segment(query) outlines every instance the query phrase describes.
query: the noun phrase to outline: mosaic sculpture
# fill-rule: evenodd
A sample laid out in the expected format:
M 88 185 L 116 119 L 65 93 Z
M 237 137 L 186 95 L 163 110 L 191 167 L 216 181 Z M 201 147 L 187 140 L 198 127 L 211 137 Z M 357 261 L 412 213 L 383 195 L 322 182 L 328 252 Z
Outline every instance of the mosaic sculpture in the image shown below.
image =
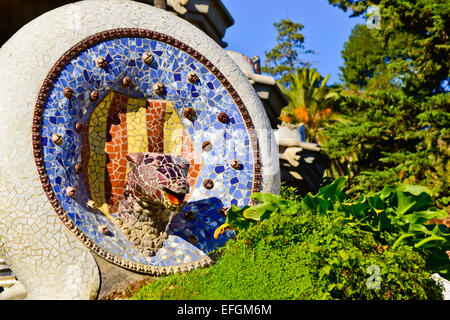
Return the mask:
M 117 218 L 115 222 L 130 241 L 143 253 L 149 256 L 153 256 L 166 239 L 168 226 L 174 215 L 178 214 L 184 203 L 184 199 L 189 190 L 187 176 L 190 162 L 180 157 L 156 153 L 133 153 L 126 155 L 131 168 L 129 172 L 124 194 L 124 198 L 120 203 Z
M 3 76 L 0 80 L 0 134 L 14 138 L 0 140 L 0 253 L 27 290 L 29 299 L 85 299 L 95 297 L 101 284 L 98 258 L 120 268 L 143 274 L 158 275 L 188 270 L 211 263 L 208 253 L 224 244 L 233 234 L 229 232 L 219 239 L 213 238 L 214 230 L 225 221 L 224 207 L 248 205 L 252 191 L 279 192 L 279 168 L 275 142 L 262 104 L 245 76 L 220 46 L 189 23 L 166 12 L 144 4 L 119 0 L 79 1 L 54 10 L 30 22 L 0 49 L 0 66 Z M 134 240 L 142 237 L 123 229 L 136 218 L 144 220 L 147 201 L 139 195 L 133 181 L 146 182 L 133 177 L 135 169 L 146 168 L 145 155 L 156 159 L 168 169 L 177 168 L 178 176 L 166 180 L 161 176 L 154 188 L 162 187 L 165 180 L 180 186 L 165 190 L 178 209 L 169 224 L 162 224 L 152 231 L 160 239 L 144 246 Z M 167 218 L 167 202 L 156 209 Z M 127 211 L 128 199 L 133 205 L 133 212 Z M 166 234 L 159 231 L 166 228 Z
M 217 70 L 191 48 L 174 39 L 152 31 L 122 28 L 92 35 L 76 45 L 77 50 L 62 57 L 53 68 L 40 92 L 36 108 L 33 128 L 35 161 L 48 197 L 55 210 L 69 229 L 74 231 L 86 245 L 108 261 L 136 271 L 157 273 L 169 266 L 181 266 L 181 270 L 211 262 L 206 253 L 224 244 L 225 240 L 217 240 L 211 237 L 224 218 L 220 213 L 221 207 L 249 203 L 251 192 L 260 191 L 261 179 L 257 140 L 246 131 L 253 126 L 244 104 L 234 101 L 239 97 L 229 92 L 233 90 Z M 168 231 L 171 235 L 159 253 L 142 253 L 143 248 L 135 244 L 143 239 L 131 239 L 115 226 L 119 205 L 126 195 L 127 176 L 132 178 L 138 155 L 144 152 L 161 153 L 177 155 L 189 160 L 189 171 L 186 175 L 191 191 L 187 196 L 183 212 L 194 211 L 197 219 L 189 221 L 179 215 L 174 218 Z M 238 170 L 230 164 L 238 161 L 242 164 Z M 191 112 L 196 116 L 186 118 Z M 110 230 L 106 235 L 101 231 Z

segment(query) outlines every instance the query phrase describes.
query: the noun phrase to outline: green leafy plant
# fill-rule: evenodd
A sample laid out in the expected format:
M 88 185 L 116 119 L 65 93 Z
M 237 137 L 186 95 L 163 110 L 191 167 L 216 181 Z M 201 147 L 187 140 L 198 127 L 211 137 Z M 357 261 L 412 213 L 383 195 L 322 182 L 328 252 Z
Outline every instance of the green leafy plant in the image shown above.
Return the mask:
M 285 208 L 288 202 L 282 199 L 278 196 L 270 193 L 252 193 L 251 198 L 260 202 L 259 204 L 252 206 L 245 206 L 241 208 L 233 205 L 228 211 L 225 223 L 217 228 L 214 234 L 215 238 L 224 233 L 225 230 L 241 230 L 246 229 L 257 222 L 266 220 L 272 212 L 280 208 Z
M 401 184 L 384 187 L 380 192 L 363 195 L 356 201 L 352 201 L 344 190 L 347 185 L 347 177 L 339 177 L 332 183 L 319 189 L 317 195 L 307 194 L 299 203 L 302 209 L 328 215 L 332 212 L 339 212 L 343 213 L 348 224 L 365 232 L 372 233 L 382 246 L 387 246 L 394 250 L 403 242 L 418 250 L 422 250 L 427 259 L 428 266 L 434 272 L 438 272 L 443 276 L 449 278 L 450 272 L 450 261 L 445 252 L 450 249 L 450 232 L 447 227 L 430 221 L 437 219 L 441 220 L 447 217 L 447 213 L 432 206 L 431 191 L 422 186 Z M 263 221 L 269 218 L 270 214 L 278 210 L 285 210 L 290 203 L 276 195 L 265 193 L 254 193 L 251 197 L 260 203 L 252 207 L 247 206 L 243 208 L 233 207 L 230 211 L 226 223 L 218 228 L 218 230 L 230 229 L 243 230 L 248 228 L 259 221 Z

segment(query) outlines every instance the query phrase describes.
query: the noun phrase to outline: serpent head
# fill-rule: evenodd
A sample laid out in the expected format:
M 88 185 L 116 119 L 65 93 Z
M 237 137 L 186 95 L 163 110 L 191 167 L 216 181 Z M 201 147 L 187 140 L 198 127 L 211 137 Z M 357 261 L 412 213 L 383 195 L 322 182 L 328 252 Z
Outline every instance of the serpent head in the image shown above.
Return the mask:
M 130 166 L 128 177 L 126 192 L 131 193 L 142 207 L 163 207 L 167 209 L 175 210 L 179 208 L 183 205 L 185 196 L 189 191 L 189 186 L 187 178 L 189 167 L 189 162 L 185 159 L 179 156 L 165 154 L 145 152 L 140 152 L 136 153 L 131 153 L 127 155 L 127 159 Z

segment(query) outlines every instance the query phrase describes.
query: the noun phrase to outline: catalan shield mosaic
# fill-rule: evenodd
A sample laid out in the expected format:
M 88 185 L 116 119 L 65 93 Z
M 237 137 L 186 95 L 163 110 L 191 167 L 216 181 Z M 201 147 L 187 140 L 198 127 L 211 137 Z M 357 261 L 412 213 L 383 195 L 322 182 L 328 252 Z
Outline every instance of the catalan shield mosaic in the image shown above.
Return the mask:
M 227 232 L 224 237 L 213 239 L 214 230 L 225 221 L 224 209 L 233 205 L 243 206 L 250 203 L 250 194 L 260 189 L 261 183 L 258 144 L 251 119 L 238 94 L 218 69 L 194 49 L 171 37 L 147 30 L 129 29 L 117 29 L 96 34 L 77 44 L 62 56 L 51 70 L 41 89 L 36 105 L 32 134 L 36 163 L 46 194 L 61 219 L 89 248 L 112 263 L 140 272 L 155 273 L 162 267 L 181 266 L 205 260 L 209 252 L 223 245 L 233 232 Z M 168 227 L 168 238 L 154 256 L 147 256 L 138 250 L 114 223 L 119 205 L 123 198 L 130 167 L 126 156 L 138 152 L 149 152 L 180 156 L 190 164 L 187 178 L 189 189 L 183 208 L 173 219 Z

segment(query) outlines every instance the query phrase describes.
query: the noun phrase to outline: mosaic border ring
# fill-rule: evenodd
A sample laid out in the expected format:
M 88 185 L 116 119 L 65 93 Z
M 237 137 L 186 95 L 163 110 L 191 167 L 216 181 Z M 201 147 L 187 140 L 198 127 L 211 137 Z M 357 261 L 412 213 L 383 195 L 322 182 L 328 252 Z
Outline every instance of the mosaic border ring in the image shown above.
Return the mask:
M 131 270 L 155 275 L 193 269 L 210 263 L 209 252 L 223 245 L 232 234 L 217 240 L 213 238 L 214 230 L 226 220 L 220 209 L 234 205 L 242 206 L 251 203 L 250 194 L 261 190 L 262 182 L 259 146 L 251 117 L 238 93 L 222 73 L 208 59 L 193 48 L 170 36 L 149 30 L 133 28 L 120 28 L 100 32 L 85 38 L 64 53 L 51 69 L 43 82 L 35 105 L 32 132 L 33 152 L 41 183 L 52 206 L 65 225 L 91 250 L 110 262 Z M 103 159 L 98 156 L 98 148 L 114 140 L 107 128 L 127 122 L 129 127 L 122 126 L 122 130 L 135 133 L 140 131 L 147 138 L 154 134 L 148 130 L 148 113 L 162 105 L 166 114 L 169 107 L 179 126 L 185 133 L 181 136 L 190 141 L 190 150 L 197 155 L 191 161 L 195 168 L 190 180 L 191 192 L 182 213 L 175 217 L 169 229 L 169 237 L 154 257 L 145 257 L 129 243 L 113 223 L 114 211 L 110 211 L 114 203 L 109 201 L 114 193 L 109 188 L 114 188 L 116 184 L 104 182 L 107 174 L 93 177 L 96 169 L 114 162 L 106 149 Z M 183 115 L 183 110 L 196 110 L 197 116 L 188 121 Z M 128 134 L 128 141 L 120 144 L 122 154 L 134 144 Z M 214 147 L 207 152 L 202 152 L 202 144 L 209 140 Z M 236 170 L 230 165 L 230 161 L 239 161 L 241 169 Z M 214 189 L 203 188 L 205 181 L 214 183 Z M 195 212 L 195 218 L 185 219 L 185 212 Z M 140 113 L 145 120 L 137 125 Z M 167 150 L 171 146 L 161 145 L 162 150 Z M 105 140 L 97 144 L 96 136 Z M 128 118 L 132 108 L 134 118 Z M 110 116 L 111 110 L 116 110 L 114 117 Z M 120 105 L 127 109 L 121 113 Z M 96 203 L 95 208 L 87 203 Z M 145 52 L 147 59 L 141 59 Z

